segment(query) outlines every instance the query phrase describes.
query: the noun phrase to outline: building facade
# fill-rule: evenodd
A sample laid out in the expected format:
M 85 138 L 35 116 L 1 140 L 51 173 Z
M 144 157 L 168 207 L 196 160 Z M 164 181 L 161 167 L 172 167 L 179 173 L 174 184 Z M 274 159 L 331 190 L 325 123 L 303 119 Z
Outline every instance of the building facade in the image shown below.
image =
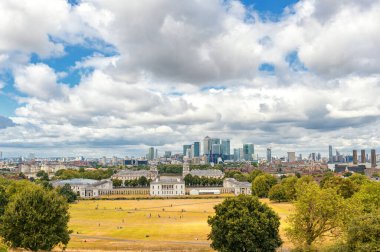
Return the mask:
M 185 183 L 182 179 L 178 177 L 179 178 L 158 178 L 154 181 L 150 183 L 150 195 L 153 196 L 167 197 L 174 196 L 180 196 L 185 195 Z

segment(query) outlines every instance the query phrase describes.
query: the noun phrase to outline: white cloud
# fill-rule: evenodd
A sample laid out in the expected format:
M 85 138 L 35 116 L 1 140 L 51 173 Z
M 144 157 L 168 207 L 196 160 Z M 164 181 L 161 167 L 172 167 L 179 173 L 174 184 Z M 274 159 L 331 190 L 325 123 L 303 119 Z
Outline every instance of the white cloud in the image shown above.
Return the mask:
M 57 77 L 53 69 L 48 66 L 44 64 L 33 64 L 25 67 L 21 67 L 15 70 L 15 87 L 20 91 L 26 94 L 31 97 L 34 97 L 44 99 L 48 99 L 56 97 L 61 95 L 62 91 L 62 87 L 57 83 Z

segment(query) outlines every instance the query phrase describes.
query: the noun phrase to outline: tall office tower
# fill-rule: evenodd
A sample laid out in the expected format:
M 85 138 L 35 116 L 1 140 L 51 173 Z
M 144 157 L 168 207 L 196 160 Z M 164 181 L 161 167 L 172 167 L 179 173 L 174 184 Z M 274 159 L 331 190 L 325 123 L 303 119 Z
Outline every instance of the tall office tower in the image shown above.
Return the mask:
M 194 142 L 193 147 L 193 156 L 195 157 L 199 157 L 200 155 L 200 142 Z
M 172 151 L 165 151 L 164 157 L 166 158 L 170 158 L 172 153 L 170 152 Z
M 371 167 L 374 168 L 376 167 L 376 151 L 375 149 L 371 149 Z
M 247 161 L 252 161 L 253 159 L 254 149 L 254 145 L 251 143 L 246 143 L 248 144 L 243 144 L 243 152 L 244 160 Z
M 271 148 L 267 148 L 267 161 L 269 164 L 272 160 L 271 152 Z
M 353 164 L 357 164 L 358 162 L 357 150 L 353 150 Z
M 362 149 L 361 152 L 361 163 L 366 163 L 366 154 L 364 149 Z
M 0 154 L 0 160 L 3 159 L 3 155 L 1 151 Z
M 298 160 L 301 161 L 302 161 L 302 154 L 299 154 Z
M 107 163 L 106 156 L 103 156 L 101 160 L 101 164 L 105 166 Z
M 321 154 L 319 153 L 317 153 L 317 161 L 320 161 L 321 159 Z
M 150 147 L 148 151 L 147 159 L 151 161 L 152 160 L 154 160 L 154 153 L 155 155 L 154 147 Z
M 210 153 L 210 147 L 211 149 L 210 142 L 210 137 L 206 136 L 203 141 L 203 154 L 205 155 L 209 155 Z
M 288 156 L 288 162 L 295 162 L 296 161 L 296 157 L 295 152 L 287 152 Z
M 221 151 L 221 145 L 219 144 L 212 144 L 212 149 L 211 151 L 213 155 L 218 155 L 222 154 Z
M 191 148 L 191 145 L 183 145 L 183 155 L 186 156 L 187 156 L 187 150 Z
M 221 142 L 221 150 L 222 154 L 225 158 L 229 159 L 230 153 L 230 139 L 223 139 Z
M 240 161 L 240 149 L 239 148 L 235 148 L 233 149 L 234 153 L 233 156 L 234 154 L 234 161 Z
M 329 163 L 333 163 L 333 150 L 331 145 L 329 145 Z

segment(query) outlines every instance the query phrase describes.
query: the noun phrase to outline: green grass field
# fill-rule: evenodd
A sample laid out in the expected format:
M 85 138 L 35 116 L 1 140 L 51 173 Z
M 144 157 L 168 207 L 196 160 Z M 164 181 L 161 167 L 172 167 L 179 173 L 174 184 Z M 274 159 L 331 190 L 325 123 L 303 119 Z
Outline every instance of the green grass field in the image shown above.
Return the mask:
M 181 199 L 147 200 L 108 200 L 82 201 L 71 205 L 70 212 L 71 216 L 70 227 L 73 231 L 73 235 L 68 247 L 70 251 L 77 250 L 83 251 L 84 249 L 101 251 L 102 250 L 137 251 L 145 250 L 166 251 L 212 251 L 209 247 L 210 242 L 206 239 L 210 229 L 207 223 L 208 216 L 213 215 L 214 211 L 213 207 L 217 204 L 223 201 L 223 199 Z M 284 220 L 289 214 L 293 206 L 288 203 L 270 203 L 266 200 L 262 201 L 267 203 L 278 213 L 281 218 L 281 234 L 283 234 L 282 230 L 285 225 Z M 284 247 L 290 246 L 286 241 Z

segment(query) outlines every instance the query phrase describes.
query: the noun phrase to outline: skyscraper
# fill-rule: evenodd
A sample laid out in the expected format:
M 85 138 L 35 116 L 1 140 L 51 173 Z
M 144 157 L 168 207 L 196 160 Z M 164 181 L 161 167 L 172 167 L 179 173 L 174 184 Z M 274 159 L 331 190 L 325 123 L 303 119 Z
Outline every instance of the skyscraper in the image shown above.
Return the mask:
M 193 147 L 193 156 L 195 157 L 199 157 L 200 155 L 200 142 L 194 142 Z
M 155 150 L 154 152 L 154 147 L 150 147 L 148 151 L 147 159 L 151 161 L 152 160 L 154 160 Z
M 366 154 L 364 149 L 362 149 L 361 152 L 361 163 L 366 163 Z
M 267 148 L 267 161 L 269 164 L 272 160 L 271 152 L 271 148 Z
M 288 156 L 288 162 L 295 162 L 296 161 L 296 157 L 295 152 L 287 152 Z
M 240 157 L 240 149 L 238 148 L 234 148 L 234 155 L 233 153 L 234 157 L 234 161 L 240 161 L 241 160 Z
M 210 137 L 206 136 L 203 141 L 203 151 L 204 155 L 209 155 L 210 153 L 210 147 L 211 149 L 210 142 Z
M 243 152 L 244 160 L 247 161 L 251 161 L 253 160 L 253 156 L 252 156 L 254 152 L 254 145 L 251 143 L 246 143 L 248 144 L 243 144 Z
M 230 139 L 223 139 L 221 142 L 221 150 L 223 157 L 223 159 L 229 159 L 230 157 Z
M 353 150 L 353 164 L 357 164 L 358 162 L 357 150 Z
M 189 149 L 191 149 L 191 145 L 183 145 L 183 155 L 186 156 L 187 156 L 188 152 L 186 151 Z
M 374 168 L 376 167 L 376 151 L 375 149 L 371 149 L 371 167 Z
M 331 145 L 329 145 L 329 163 L 333 163 L 333 150 Z
M 218 155 L 222 154 L 221 151 L 221 145 L 219 144 L 212 144 L 212 154 L 214 155 Z

